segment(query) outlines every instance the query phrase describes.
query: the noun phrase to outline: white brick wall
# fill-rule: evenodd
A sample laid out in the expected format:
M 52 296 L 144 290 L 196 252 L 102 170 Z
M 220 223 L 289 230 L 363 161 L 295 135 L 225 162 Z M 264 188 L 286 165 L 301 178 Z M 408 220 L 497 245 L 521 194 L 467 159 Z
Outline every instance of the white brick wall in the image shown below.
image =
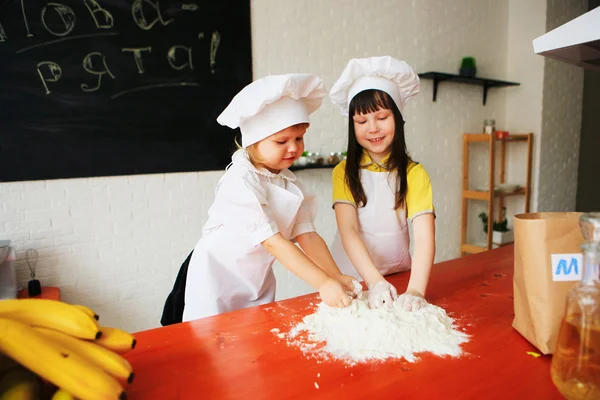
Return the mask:
M 495 118 L 498 127 L 525 129 L 538 133 L 541 126 L 540 62 L 530 55 L 532 38 L 544 32 L 545 2 L 538 0 L 529 9 L 515 0 L 451 0 L 441 6 L 438 0 L 382 0 L 375 2 L 364 0 L 254 0 L 252 5 L 253 59 L 255 77 L 261 77 L 271 73 L 308 72 L 321 75 L 329 88 L 350 58 L 388 54 L 407 61 L 418 71 L 457 71 L 461 56 L 476 56 L 479 76 L 523 81 L 521 88 L 490 89 L 487 105 L 483 107 L 481 89 L 474 86 L 444 83 L 440 85 L 437 102 L 432 102 L 432 82 L 423 80 L 420 95 L 405 108 L 408 147 L 415 159 L 423 163 L 430 175 L 434 189 L 437 212 L 437 261 L 459 256 L 461 164 L 461 131 L 479 131 L 484 118 Z M 208 172 L 9 183 L 0 184 L 0 236 L 12 239 L 18 251 L 18 278 L 21 285 L 27 284 L 28 274 L 23 255 L 27 248 L 36 248 L 40 253 L 38 276 L 45 285 L 60 286 L 65 301 L 92 306 L 102 317 L 103 323 L 135 331 L 158 326 L 163 303 L 181 263 L 199 238 L 220 172 Z M 345 149 L 346 122 L 328 101 L 315 114 L 307 139 L 307 148 L 325 153 Z M 330 244 L 335 230 L 335 220 L 330 205 L 330 170 L 299 171 L 298 176 L 321 199 L 316 228 Z M 313 289 L 277 266 L 278 299 L 304 293 Z M 522 65 L 512 68 L 511 57 L 517 53 Z M 531 113 L 518 111 L 529 104 L 533 107 Z M 529 30 L 523 27 L 530 19 L 536 22 Z M 565 160 L 570 153 L 558 152 L 557 157 Z M 568 85 L 567 77 L 560 84 Z

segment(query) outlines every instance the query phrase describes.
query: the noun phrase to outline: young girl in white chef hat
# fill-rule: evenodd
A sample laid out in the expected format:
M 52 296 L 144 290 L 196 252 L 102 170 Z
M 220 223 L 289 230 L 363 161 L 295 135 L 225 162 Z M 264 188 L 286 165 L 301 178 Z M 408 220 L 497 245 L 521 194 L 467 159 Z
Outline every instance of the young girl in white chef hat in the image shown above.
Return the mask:
M 215 200 L 209 211 L 209 217 L 203 228 L 203 236 L 180 271 L 174 289 L 166 303 L 162 321 L 163 325 L 182 321 L 187 321 L 274 301 L 276 284 L 272 266 L 276 259 L 285 267 L 318 290 L 323 301 L 330 306 L 344 307 L 352 302 L 347 292 L 353 292 L 358 284 L 354 278 L 342 275 L 323 240 L 314 230 L 315 207 L 314 198 L 307 195 L 297 178 L 288 168 L 304 151 L 304 136 L 309 124 L 309 115 L 319 108 L 326 93 L 320 78 L 305 73 L 264 77 L 250 84 L 237 94 L 217 120 L 222 125 L 241 130 L 243 148 L 234 153 L 231 164 L 217 185 Z
M 400 301 L 406 310 L 415 310 L 427 303 L 424 298 L 435 253 L 435 219 L 431 184 L 425 168 L 410 158 L 406 148 L 404 129 L 405 121 L 401 112 L 407 102 L 419 92 L 419 77 L 408 64 L 388 56 L 351 60 L 330 92 L 331 101 L 340 108 L 343 115 L 349 116 L 347 161 L 342 161 L 333 171 L 333 203 L 338 229 L 331 251 L 342 272 L 363 279 L 369 288 L 369 303 L 372 308 L 390 304 L 395 300 Z M 383 276 L 406 270 L 412 271 L 406 292 L 397 297 L 397 291 Z M 409 251 L 410 238 L 407 221 L 412 221 L 414 245 L 412 261 Z

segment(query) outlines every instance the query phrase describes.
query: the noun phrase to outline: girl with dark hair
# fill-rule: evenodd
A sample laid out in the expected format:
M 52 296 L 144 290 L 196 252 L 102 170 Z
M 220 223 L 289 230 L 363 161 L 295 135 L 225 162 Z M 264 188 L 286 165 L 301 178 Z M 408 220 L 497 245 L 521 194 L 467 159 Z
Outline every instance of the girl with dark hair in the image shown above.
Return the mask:
M 389 305 L 399 300 L 406 311 L 417 310 L 426 304 L 425 294 L 435 253 L 435 218 L 430 180 L 423 166 L 411 159 L 406 147 L 404 129 L 405 121 L 401 112 L 406 102 L 417 94 L 419 89 L 419 78 L 409 65 L 390 56 L 351 60 L 329 94 L 333 102 L 341 108 L 342 113 L 349 116 L 347 160 L 337 165 L 333 172 L 333 202 L 338 230 L 332 248 L 332 254 L 342 273 L 364 279 L 369 289 L 369 305 L 373 308 Z M 407 290 L 398 297 L 396 289 L 383 276 L 406 270 L 412 270 Z M 413 225 L 414 252 L 411 260 L 408 221 Z

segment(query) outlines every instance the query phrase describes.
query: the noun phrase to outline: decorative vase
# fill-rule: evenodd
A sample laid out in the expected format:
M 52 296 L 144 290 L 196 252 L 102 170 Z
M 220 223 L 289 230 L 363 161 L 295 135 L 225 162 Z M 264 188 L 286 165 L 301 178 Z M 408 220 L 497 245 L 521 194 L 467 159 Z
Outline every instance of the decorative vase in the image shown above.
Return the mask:
M 512 242 L 514 239 L 514 235 L 512 230 L 510 230 L 506 232 L 493 231 L 492 236 L 492 242 L 495 244 L 501 245 Z

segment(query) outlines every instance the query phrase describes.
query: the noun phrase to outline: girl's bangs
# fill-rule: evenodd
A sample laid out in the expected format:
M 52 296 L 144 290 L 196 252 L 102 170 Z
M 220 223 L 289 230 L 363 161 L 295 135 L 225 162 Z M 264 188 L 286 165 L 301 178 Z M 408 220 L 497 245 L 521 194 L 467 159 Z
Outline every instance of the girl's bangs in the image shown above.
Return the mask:
M 375 89 L 370 89 L 358 93 L 351 101 L 349 108 L 351 115 L 372 113 L 382 109 L 388 109 L 393 110 L 393 99 L 385 92 Z

